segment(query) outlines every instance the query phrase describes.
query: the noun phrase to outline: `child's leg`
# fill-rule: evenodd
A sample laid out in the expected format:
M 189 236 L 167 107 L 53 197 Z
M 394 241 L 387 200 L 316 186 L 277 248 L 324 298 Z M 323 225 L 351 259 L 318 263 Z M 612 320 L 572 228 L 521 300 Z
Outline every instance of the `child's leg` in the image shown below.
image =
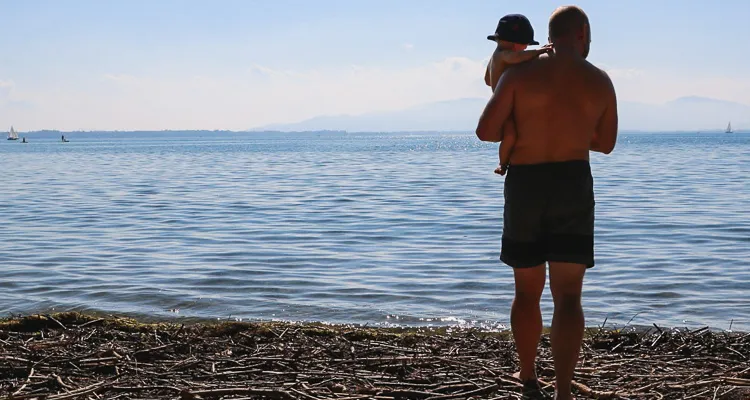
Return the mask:
M 503 175 L 505 173 L 501 171 L 502 162 L 503 142 L 501 142 L 498 149 L 499 153 L 498 156 L 499 160 L 499 164 L 497 168 L 496 168 L 494 172 L 497 174 L 499 174 Z
M 503 139 L 500 144 L 499 151 L 500 165 L 494 172 L 503 175 L 506 173 L 510 158 L 511 153 L 515 143 L 517 135 L 515 123 L 513 119 L 509 119 L 503 126 Z

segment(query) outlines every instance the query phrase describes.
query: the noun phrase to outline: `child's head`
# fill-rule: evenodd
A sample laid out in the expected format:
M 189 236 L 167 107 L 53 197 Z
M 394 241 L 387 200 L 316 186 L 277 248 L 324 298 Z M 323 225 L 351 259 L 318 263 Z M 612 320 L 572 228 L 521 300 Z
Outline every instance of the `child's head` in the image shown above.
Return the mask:
M 494 34 L 487 37 L 490 40 L 498 42 L 499 46 L 504 49 L 519 51 L 526 49 L 530 45 L 538 45 L 539 43 L 534 40 L 534 31 L 528 19 L 524 16 L 520 14 L 510 14 L 501 18 Z

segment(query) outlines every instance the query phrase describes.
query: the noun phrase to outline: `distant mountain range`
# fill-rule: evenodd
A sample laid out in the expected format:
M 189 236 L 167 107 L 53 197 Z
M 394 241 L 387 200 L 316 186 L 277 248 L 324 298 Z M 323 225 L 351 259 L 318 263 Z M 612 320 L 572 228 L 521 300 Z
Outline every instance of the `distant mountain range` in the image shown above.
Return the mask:
M 487 99 L 479 98 L 465 98 L 461 99 L 429 103 L 401 110 L 354 115 L 322 116 L 294 123 L 269 125 L 252 129 L 250 131 L 281 131 L 290 132 L 330 130 L 339 130 L 353 132 L 397 132 L 420 131 L 474 131 L 478 118 L 486 104 Z M 731 120 L 734 130 L 750 130 L 750 106 L 734 102 L 694 96 L 681 98 L 658 105 L 624 101 L 618 103 L 621 131 L 722 131 Z

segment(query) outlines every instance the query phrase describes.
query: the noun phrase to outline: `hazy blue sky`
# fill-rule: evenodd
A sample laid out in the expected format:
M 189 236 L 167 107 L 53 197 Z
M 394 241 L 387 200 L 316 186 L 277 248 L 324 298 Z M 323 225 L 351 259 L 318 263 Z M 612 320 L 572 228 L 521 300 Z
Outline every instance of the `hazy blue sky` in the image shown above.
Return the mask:
M 546 42 L 548 16 L 561 1 L 441 0 L 76 0 L 20 1 L 0 0 L 3 34 L 0 43 L 0 127 L 13 124 L 20 129 L 244 129 L 275 122 L 289 122 L 324 114 L 358 113 L 402 108 L 431 101 L 490 95 L 482 82 L 484 66 L 494 47 L 486 38 L 503 14 L 521 12 L 530 18 L 540 42 Z M 577 2 L 591 17 L 593 42 L 590 61 L 611 71 L 620 99 L 656 103 L 687 95 L 700 95 L 750 104 L 750 23 L 750 2 L 743 0 L 700 1 L 696 0 L 591 0 Z

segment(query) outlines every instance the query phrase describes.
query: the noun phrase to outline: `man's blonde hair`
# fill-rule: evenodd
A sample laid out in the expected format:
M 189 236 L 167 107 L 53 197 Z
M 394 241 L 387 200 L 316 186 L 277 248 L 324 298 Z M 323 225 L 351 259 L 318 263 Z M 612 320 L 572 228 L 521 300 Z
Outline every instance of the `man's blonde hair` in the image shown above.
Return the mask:
M 577 33 L 578 30 L 586 28 L 589 24 L 589 20 L 585 12 L 580 7 L 570 5 L 558 7 L 552 14 L 550 18 L 548 27 L 550 40 L 565 38 Z

